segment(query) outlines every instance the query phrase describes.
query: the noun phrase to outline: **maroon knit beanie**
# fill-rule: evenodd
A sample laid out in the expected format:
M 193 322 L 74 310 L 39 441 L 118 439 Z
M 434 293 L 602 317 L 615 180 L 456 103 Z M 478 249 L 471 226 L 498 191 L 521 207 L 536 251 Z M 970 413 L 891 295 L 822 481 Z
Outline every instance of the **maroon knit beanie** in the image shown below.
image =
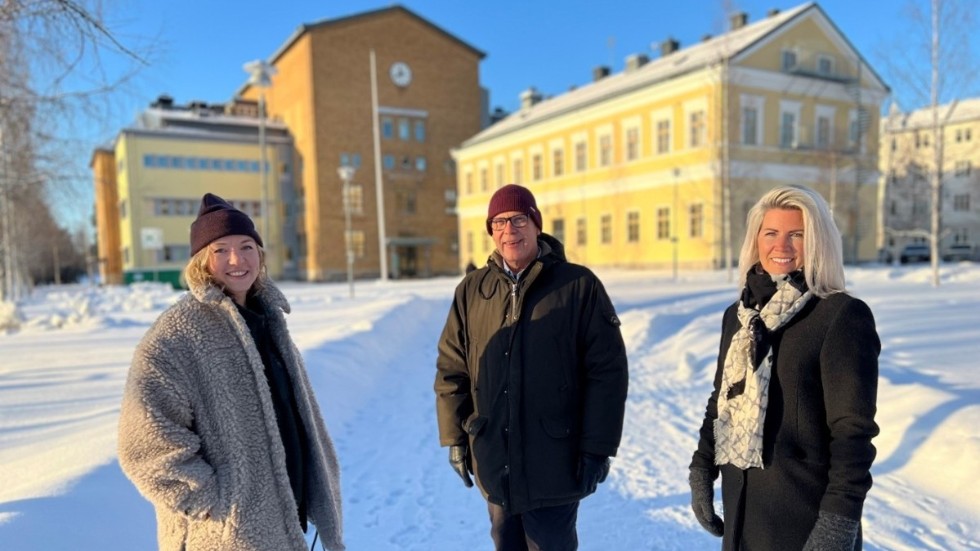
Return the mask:
M 493 235 L 491 220 L 500 213 L 513 211 L 525 213 L 535 224 L 538 229 L 542 230 L 542 219 L 534 197 L 527 188 L 513 184 L 508 184 L 497 190 L 493 195 L 489 203 L 486 227 L 489 234 Z
M 263 246 L 262 240 L 255 228 L 253 221 L 243 212 L 235 208 L 228 202 L 214 194 L 207 193 L 203 196 L 197 219 L 191 224 L 190 237 L 191 257 L 214 240 L 230 235 L 245 235 L 253 238 L 259 246 Z

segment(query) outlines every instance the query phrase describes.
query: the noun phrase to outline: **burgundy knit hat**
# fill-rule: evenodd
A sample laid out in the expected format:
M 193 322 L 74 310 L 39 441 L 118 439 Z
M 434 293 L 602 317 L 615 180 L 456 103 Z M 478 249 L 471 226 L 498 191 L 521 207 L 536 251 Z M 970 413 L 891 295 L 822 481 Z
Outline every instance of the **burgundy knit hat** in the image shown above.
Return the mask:
M 542 219 L 533 195 L 527 188 L 513 184 L 509 184 L 502 187 L 495 192 L 490 200 L 486 225 L 488 234 L 493 235 L 491 220 L 497 215 L 504 212 L 515 211 L 524 213 L 533 221 L 538 229 L 542 230 Z
M 214 240 L 230 235 L 245 235 L 253 238 L 259 246 L 263 246 L 262 240 L 255 228 L 253 221 L 243 212 L 235 208 L 228 202 L 214 194 L 207 193 L 203 196 L 197 219 L 191 224 L 190 237 L 191 257 Z

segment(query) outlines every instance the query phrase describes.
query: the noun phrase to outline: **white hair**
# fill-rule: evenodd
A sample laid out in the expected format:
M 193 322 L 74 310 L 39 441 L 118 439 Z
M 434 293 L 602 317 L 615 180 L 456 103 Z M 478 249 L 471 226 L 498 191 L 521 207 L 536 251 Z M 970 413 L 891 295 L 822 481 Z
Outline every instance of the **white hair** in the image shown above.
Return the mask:
M 788 209 L 801 211 L 803 220 L 804 263 L 803 270 L 806 283 L 816 296 L 825 297 L 845 290 L 841 235 L 834 221 L 828 205 L 821 195 L 806 186 L 798 185 L 789 185 L 775 188 L 766 193 L 750 210 L 747 216 L 745 237 L 739 258 L 740 288 L 745 286 L 747 273 L 759 261 L 758 236 L 765 214 L 771 209 Z

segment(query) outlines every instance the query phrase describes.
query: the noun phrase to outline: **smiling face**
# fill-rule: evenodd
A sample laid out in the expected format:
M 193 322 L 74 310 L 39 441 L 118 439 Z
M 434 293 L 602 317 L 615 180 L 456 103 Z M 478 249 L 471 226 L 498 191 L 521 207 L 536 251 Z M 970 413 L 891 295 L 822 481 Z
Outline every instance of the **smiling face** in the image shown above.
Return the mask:
M 219 238 L 208 245 L 208 269 L 212 277 L 236 303 L 244 306 L 247 294 L 258 277 L 261 266 L 260 256 L 258 246 L 253 238 L 243 235 L 230 235 Z
M 768 273 L 773 275 L 786 274 L 802 268 L 805 260 L 805 255 L 803 235 L 804 229 L 802 211 L 795 209 L 770 209 L 765 214 L 757 238 L 759 260 L 763 269 Z
M 527 225 L 518 229 L 510 222 L 506 223 L 502 229 L 493 229 L 493 239 L 497 250 L 512 271 L 516 273 L 524 269 L 537 257 L 538 251 L 537 237 L 540 232 L 533 220 L 528 217 Z M 518 211 L 509 211 L 498 214 L 493 218 L 503 219 L 524 214 Z

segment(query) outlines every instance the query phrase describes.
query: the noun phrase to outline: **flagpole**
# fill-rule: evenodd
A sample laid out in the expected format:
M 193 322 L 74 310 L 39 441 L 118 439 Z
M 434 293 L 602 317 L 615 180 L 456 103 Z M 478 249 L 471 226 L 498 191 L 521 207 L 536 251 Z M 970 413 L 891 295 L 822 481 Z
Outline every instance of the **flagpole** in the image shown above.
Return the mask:
M 379 115 L 377 83 L 376 61 L 374 49 L 370 49 L 370 56 L 372 111 L 372 121 L 373 135 L 375 180 L 377 203 L 378 231 L 380 263 L 380 281 L 384 282 L 388 280 L 387 255 L 385 221 L 384 196 L 382 177 L 382 164 L 380 142 Z

